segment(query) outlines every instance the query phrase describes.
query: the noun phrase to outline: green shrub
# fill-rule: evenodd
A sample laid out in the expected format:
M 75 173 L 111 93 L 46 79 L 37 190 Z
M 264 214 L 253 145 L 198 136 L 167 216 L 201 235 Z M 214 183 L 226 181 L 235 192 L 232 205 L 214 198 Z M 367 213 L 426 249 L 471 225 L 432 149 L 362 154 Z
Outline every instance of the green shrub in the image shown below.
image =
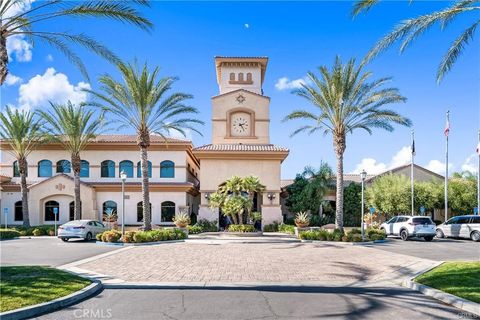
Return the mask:
M 139 243 L 146 242 L 155 242 L 173 240 L 180 240 L 186 238 L 186 235 L 182 230 L 178 229 L 159 229 L 155 230 L 147 231 L 133 232 L 133 242 Z
M 353 235 L 354 234 L 360 234 L 361 236 L 361 229 L 355 228 L 352 229 L 348 232 Z
M 21 236 L 20 235 L 20 232 L 16 230 L 12 229 L 0 229 L 0 239 L 10 239 Z
M 333 234 L 325 230 L 309 230 L 307 231 L 301 231 L 299 235 L 300 239 L 307 240 L 312 240 L 325 241 L 331 239 L 333 239 Z
M 121 232 L 114 230 L 111 230 L 103 232 L 102 237 L 102 241 L 104 242 L 108 242 L 112 243 L 119 242 L 119 241 L 121 237 Z
M 381 234 L 374 234 L 370 236 L 369 239 L 373 241 L 382 240 L 386 239 L 385 238 L 385 236 Z
M 355 242 L 360 242 L 362 241 L 362 237 L 361 234 L 353 234 L 352 237 L 352 241 Z
M 375 240 L 382 240 L 386 238 L 386 235 L 384 231 L 379 229 L 376 229 L 370 228 L 366 230 L 366 234 L 367 236 L 370 240 L 374 240 L 374 236 L 376 238 Z
M 255 226 L 246 224 L 238 225 L 233 224 L 229 226 L 228 231 L 231 232 L 239 232 L 243 233 L 250 232 L 256 232 Z
M 102 238 L 103 232 L 96 234 L 96 240 L 98 241 L 102 241 Z
M 218 231 L 217 222 L 216 220 L 212 222 L 206 219 L 201 219 L 195 224 L 202 228 L 202 232 L 216 232 Z
M 32 233 L 35 236 L 42 236 L 46 234 L 45 229 L 43 228 L 35 228 Z
M 127 231 L 123 237 L 122 236 L 122 241 L 125 243 L 130 243 L 134 242 L 134 239 L 135 231 Z
M 189 234 L 198 234 L 203 232 L 203 229 L 198 225 L 192 225 L 194 226 L 189 226 L 187 227 Z
M 280 232 L 292 234 L 295 234 L 295 227 L 294 225 L 284 224 L 283 223 L 278 226 L 278 231 Z
M 279 224 L 275 222 L 276 223 L 266 225 L 263 227 L 263 231 L 266 232 L 278 232 L 279 230 Z
M 340 229 L 335 229 L 332 234 L 333 238 L 332 240 L 335 241 L 341 241 L 344 234 Z

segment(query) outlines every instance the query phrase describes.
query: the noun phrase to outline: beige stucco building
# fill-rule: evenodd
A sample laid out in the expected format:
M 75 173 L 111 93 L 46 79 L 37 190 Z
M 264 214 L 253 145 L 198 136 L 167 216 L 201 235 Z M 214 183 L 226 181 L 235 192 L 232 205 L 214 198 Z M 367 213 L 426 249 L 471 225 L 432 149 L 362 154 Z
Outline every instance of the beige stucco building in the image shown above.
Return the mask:
M 258 177 L 266 189 L 262 194 L 256 195 L 254 202 L 255 210 L 262 211 L 262 225 L 282 221 L 282 212 L 280 202 L 281 182 L 281 164 L 288 154 L 288 149 L 270 144 L 269 126 L 270 122 L 270 98 L 264 95 L 262 87 L 268 61 L 267 57 L 215 57 L 215 64 L 219 94 L 212 98 L 212 144 L 201 146 L 193 150 L 194 155 L 200 160 L 201 201 L 199 212 L 199 217 L 214 221 L 219 219 L 219 211 L 212 211 L 209 207 L 209 194 L 216 191 L 218 186 L 234 175 L 243 176 L 254 175 Z
M 120 172 L 125 171 L 127 175 L 125 186 L 125 225 L 142 225 L 141 187 L 140 152 L 136 143 L 136 135 L 100 135 L 87 146 L 86 150 L 82 152 L 81 191 L 82 219 L 101 219 L 104 212 L 111 209 L 117 212 L 119 224 L 121 222 L 121 208 L 122 204 Z M 199 196 L 198 188 L 199 162 L 193 154 L 191 142 L 177 139 L 165 140 L 158 136 L 151 136 L 151 144 L 148 155 L 150 166 L 150 196 L 152 211 L 152 223 L 157 225 L 172 224 L 173 215 L 181 209 L 185 209 L 194 214 L 198 214 Z M 28 156 L 28 174 L 27 181 L 29 193 L 29 203 L 30 221 L 32 225 L 51 224 L 55 222 L 54 210 L 58 210 L 58 220 L 60 224 L 73 219 L 73 201 L 74 187 L 69 154 L 58 144 L 50 143 L 41 146 Z M 22 224 L 20 181 L 15 159 L 9 152 L 9 145 L 3 141 L 0 145 L 2 152 L 0 172 L 1 202 L 1 222 L 5 223 L 6 217 L 8 224 Z M 7 209 L 8 215 L 4 214 Z
M 212 144 L 194 148 L 190 141 L 175 139 L 165 140 L 159 136 L 151 136 L 151 145 L 148 152 L 148 158 L 151 164 L 150 193 L 152 212 L 152 223 L 158 225 L 171 224 L 173 216 L 182 209 L 187 209 L 191 213 L 212 221 L 219 219 L 219 212 L 208 209 L 208 195 L 216 191 L 219 185 L 234 175 L 242 176 L 256 175 L 266 188 L 265 193 L 256 195 L 254 200 L 257 210 L 263 213 L 263 224 L 282 221 L 280 198 L 281 163 L 288 155 L 288 149 L 270 144 L 269 127 L 270 122 L 269 111 L 270 98 L 264 95 L 262 88 L 268 59 L 264 57 L 215 57 L 215 65 L 220 93 L 212 98 Z M 125 225 L 141 226 L 143 220 L 141 189 L 140 153 L 134 135 L 100 135 L 82 152 L 81 191 L 82 219 L 101 219 L 105 212 L 117 211 L 119 225 L 123 223 L 121 216 L 122 198 L 120 172 L 125 171 L 128 177 L 125 187 Z M 54 212 L 58 212 L 58 222 L 63 223 L 73 219 L 73 201 L 74 187 L 69 154 L 59 144 L 49 143 L 41 146 L 27 157 L 30 221 L 32 225 L 53 224 L 55 217 Z M 22 224 L 20 180 L 15 158 L 9 152 L 9 144 L 3 141 L 0 145 L 1 154 L 0 173 L 0 197 L 1 223 Z

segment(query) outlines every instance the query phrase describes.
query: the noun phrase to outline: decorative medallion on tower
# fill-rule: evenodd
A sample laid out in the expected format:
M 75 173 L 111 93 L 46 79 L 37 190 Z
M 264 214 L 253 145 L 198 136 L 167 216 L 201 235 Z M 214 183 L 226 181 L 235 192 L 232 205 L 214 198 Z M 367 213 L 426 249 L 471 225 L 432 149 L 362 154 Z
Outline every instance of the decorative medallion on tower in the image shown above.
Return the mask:
M 247 99 L 241 94 L 237 96 L 236 100 L 241 104 Z

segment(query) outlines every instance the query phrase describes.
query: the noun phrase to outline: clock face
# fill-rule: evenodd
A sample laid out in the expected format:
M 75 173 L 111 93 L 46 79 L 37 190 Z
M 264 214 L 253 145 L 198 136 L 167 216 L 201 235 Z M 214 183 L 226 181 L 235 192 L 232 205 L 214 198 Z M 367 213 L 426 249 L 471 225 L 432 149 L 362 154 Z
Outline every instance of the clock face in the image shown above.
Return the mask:
M 240 114 L 236 114 L 232 115 L 231 124 L 231 135 L 234 136 L 250 136 L 251 129 L 250 116 L 249 114 L 239 113 Z

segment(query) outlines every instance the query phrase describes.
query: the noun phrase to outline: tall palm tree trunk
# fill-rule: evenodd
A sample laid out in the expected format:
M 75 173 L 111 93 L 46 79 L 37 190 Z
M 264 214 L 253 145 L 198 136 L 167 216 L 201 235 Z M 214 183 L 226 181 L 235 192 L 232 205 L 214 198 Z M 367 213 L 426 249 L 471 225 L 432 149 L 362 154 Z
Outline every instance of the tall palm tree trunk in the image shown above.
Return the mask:
M 343 173 L 343 155 L 346 147 L 345 142 L 345 134 L 334 135 L 334 145 L 336 156 L 337 163 L 336 164 L 337 169 L 336 180 L 336 206 L 335 223 L 335 227 L 343 231 L 343 205 L 344 197 L 343 195 L 344 191 L 343 184 L 344 186 Z
M 234 214 L 231 216 L 234 224 L 238 224 L 237 216 L 238 215 Z
M 74 219 L 76 220 L 80 220 L 81 218 L 81 206 L 80 185 L 80 179 L 81 161 L 80 157 L 75 155 L 72 155 L 72 166 L 74 174 Z
M 20 159 L 18 160 L 21 182 L 22 204 L 23 226 L 28 228 L 29 226 L 30 228 L 29 212 L 28 203 L 28 191 L 26 179 L 27 172 L 28 168 L 27 164 L 26 159 Z
M 2 33 L 0 31 L 0 84 L 1 86 L 4 82 L 8 73 L 8 54 L 6 46 L 6 36 Z M 0 24 L 1 26 L 1 21 Z
M 140 148 L 141 150 L 141 159 L 142 181 L 142 196 L 143 206 L 144 230 L 151 230 L 151 214 L 149 196 L 149 185 L 148 166 L 148 162 L 147 147 L 142 145 Z

